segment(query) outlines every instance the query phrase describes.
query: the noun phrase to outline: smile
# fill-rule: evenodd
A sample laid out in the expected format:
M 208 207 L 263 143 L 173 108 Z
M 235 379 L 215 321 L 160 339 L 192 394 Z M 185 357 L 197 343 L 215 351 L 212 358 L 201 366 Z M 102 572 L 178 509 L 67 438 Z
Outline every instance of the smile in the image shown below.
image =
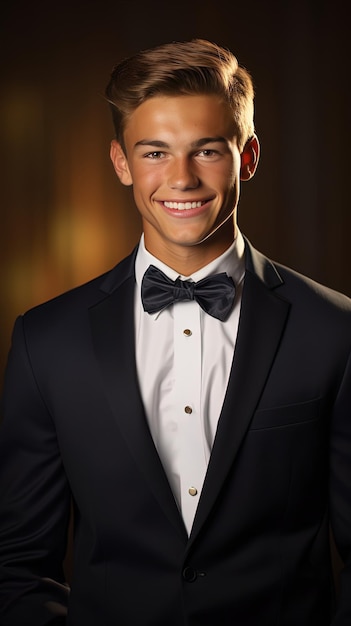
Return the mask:
M 163 203 L 166 208 L 180 210 L 180 211 L 185 210 L 199 208 L 206 203 L 201 201 L 185 202 L 176 202 L 164 201 Z

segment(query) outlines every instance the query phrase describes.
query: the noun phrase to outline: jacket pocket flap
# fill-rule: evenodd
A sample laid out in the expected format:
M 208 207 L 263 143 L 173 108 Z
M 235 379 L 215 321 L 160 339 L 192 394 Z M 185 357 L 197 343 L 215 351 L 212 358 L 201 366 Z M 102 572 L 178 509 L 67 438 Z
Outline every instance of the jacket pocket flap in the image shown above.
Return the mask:
M 312 400 L 300 403 L 285 405 L 259 410 L 256 412 L 252 421 L 250 430 L 255 430 L 267 428 L 276 428 L 290 426 L 319 419 L 320 409 L 320 398 Z

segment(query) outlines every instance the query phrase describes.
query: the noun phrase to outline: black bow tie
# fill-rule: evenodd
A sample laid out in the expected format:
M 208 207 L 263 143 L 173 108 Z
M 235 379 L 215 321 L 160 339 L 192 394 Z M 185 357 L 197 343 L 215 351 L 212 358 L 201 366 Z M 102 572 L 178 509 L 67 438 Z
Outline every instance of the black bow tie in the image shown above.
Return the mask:
M 192 300 L 196 300 L 201 308 L 210 315 L 222 321 L 227 319 L 233 307 L 235 294 L 235 286 L 233 280 L 225 273 L 216 274 L 195 282 L 178 278 L 174 281 L 170 279 L 160 270 L 151 264 L 143 276 L 141 288 L 141 294 L 144 310 L 149 313 L 155 313 L 167 307 L 177 301 Z

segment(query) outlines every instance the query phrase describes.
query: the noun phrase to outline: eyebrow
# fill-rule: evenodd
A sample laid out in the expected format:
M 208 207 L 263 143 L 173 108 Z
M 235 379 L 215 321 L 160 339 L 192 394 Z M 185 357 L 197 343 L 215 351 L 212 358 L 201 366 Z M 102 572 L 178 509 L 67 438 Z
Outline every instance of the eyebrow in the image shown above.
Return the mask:
M 229 141 L 225 137 L 219 136 L 213 137 L 207 137 L 201 138 L 195 141 L 190 144 L 191 148 L 198 148 L 202 147 L 211 143 L 223 143 L 227 145 Z M 168 143 L 163 141 L 152 139 L 145 139 L 139 141 L 135 143 L 134 148 L 141 146 L 151 146 L 157 148 L 168 148 L 170 147 Z

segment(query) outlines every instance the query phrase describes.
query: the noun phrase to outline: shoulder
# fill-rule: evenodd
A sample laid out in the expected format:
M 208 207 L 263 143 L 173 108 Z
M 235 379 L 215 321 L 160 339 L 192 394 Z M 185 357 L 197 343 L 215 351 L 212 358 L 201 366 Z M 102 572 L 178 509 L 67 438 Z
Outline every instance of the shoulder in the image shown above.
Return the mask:
M 300 273 L 279 263 L 274 263 L 276 268 L 283 280 L 282 292 L 290 293 L 292 298 L 295 295 L 299 297 L 309 298 L 316 301 L 320 304 L 324 303 L 347 311 L 351 311 L 351 299 L 347 295 L 337 291 L 312 279 L 307 276 Z
M 346 295 L 330 288 L 278 262 L 273 261 L 257 250 L 246 240 L 246 267 L 247 271 L 253 274 L 263 284 L 274 292 L 276 296 L 288 301 L 295 310 L 308 311 L 314 312 L 318 310 L 321 315 L 324 310 L 326 315 L 330 315 L 334 312 L 343 316 L 349 317 L 351 313 L 351 299 Z
M 113 292 L 119 288 L 125 281 L 130 280 L 134 281 L 134 271 L 135 249 L 130 255 L 118 263 L 115 267 L 101 275 L 85 283 L 63 293 L 53 298 L 30 309 L 21 316 L 22 318 L 24 329 L 33 332 L 53 329 L 75 327 L 83 322 L 87 316 L 89 309 L 108 297 Z

